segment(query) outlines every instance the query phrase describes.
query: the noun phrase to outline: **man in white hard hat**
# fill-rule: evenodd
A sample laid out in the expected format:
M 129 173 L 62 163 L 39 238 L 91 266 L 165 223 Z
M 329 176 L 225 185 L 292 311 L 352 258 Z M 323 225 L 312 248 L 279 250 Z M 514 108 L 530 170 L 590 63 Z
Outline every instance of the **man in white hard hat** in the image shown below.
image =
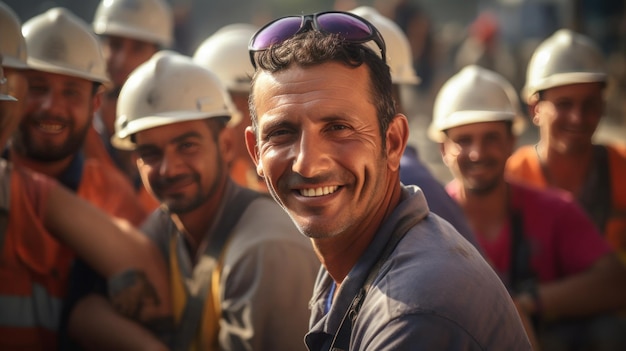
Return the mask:
M 106 68 L 112 84 L 108 88 L 103 95 L 101 106 L 97 112 L 94 121 L 94 128 L 90 130 L 85 145 L 85 152 L 88 157 L 93 157 L 113 163 L 124 172 L 135 187 L 146 210 L 151 211 L 158 205 L 157 201 L 145 193 L 138 175 L 131 153 L 116 149 L 111 145 L 110 140 L 114 133 L 115 114 L 119 91 L 130 73 L 138 66 L 147 60 L 160 49 L 172 46 L 173 38 L 174 19 L 172 9 L 166 0 L 101 0 L 95 12 L 92 24 L 94 32 L 100 37 L 106 64 Z
M 309 314 L 308 303 L 319 265 L 309 241 L 299 233 L 288 217 L 268 196 L 236 185 L 231 181 L 226 158 L 232 134 L 225 132 L 226 122 L 237 123 L 239 116 L 224 87 L 215 74 L 195 63 L 190 58 L 168 51 L 158 53 L 132 73 L 120 92 L 114 146 L 137 152 L 137 165 L 145 186 L 161 203 L 161 207 L 153 213 L 141 229 L 160 246 L 170 265 L 169 270 L 172 285 L 175 327 L 172 338 L 166 333 L 157 333 L 172 349 L 180 350 L 304 350 L 302 339 L 307 327 Z M 144 335 L 138 332 L 127 339 L 124 325 L 108 318 L 110 310 L 81 303 L 81 309 L 75 312 L 74 335 L 86 342 L 105 339 L 94 335 L 116 335 L 97 345 L 108 349 L 115 349 L 138 342 Z M 102 322 L 87 323 L 95 318 Z M 122 328 L 118 334 L 114 328 Z
M 566 193 L 540 189 L 505 180 L 504 173 L 506 161 L 514 150 L 516 138 L 523 124 L 515 91 L 511 84 L 497 73 L 473 65 L 465 68 L 446 82 L 439 92 L 435 101 L 433 122 L 429 131 L 432 139 L 440 143 L 443 160 L 455 178 L 447 187 L 449 194 L 456 199 L 463 209 L 486 256 L 511 293 L 522 315 L 527 315 L 534 320 L 540 347 L 544 350 L 572 350 L 555 346 L 555 342 L 571 347 L 578 340 L 574 335 L 558 334 L 568 328 L 580 327 L 582 339 L 586 330 L 582 326 L 606 319 L 605 314 L 626 306 L 626 270 L 580 206 Z M 598 340 L 589 340 L 593 350 L 601 349 Z
M 0 53 L 4 58 L 2 64 L 6 81 L 5 86 L 8 94 L 18 99 L 15 103 L 8 104 L 4 104 L 3 119 L 0 123 L 0 137 L 4 141 L 0 146 L 0 153 L 4 152 L 5 147 L 4 142 L 8 142 L 11 133 L 15 130 L 20 120 L 28 87 L 24 72 L 28 67 L 26 63 L 26 44 L 21 33 L 21 22 L 14 11 L 3 2 L 0 1 L 0 39 Z
M 241 121 L 235 125 L 229 127 L 229 132 L 233 133 L 232 160 L 229 165 L 232 179 L 239 184 L 256 190 L 267 191 L 264 181 L 257 176 L 255 166 L 246 149 L 244 136 L 245 130 L 251 123 L 248 105 L 251 78 L 254 72 L 253 67 L 250 62 L 247 51 L 250 38 L 258 28 L 250 24 L 236 23 L 221 28 L 202 42 L 196 50 L 193 56 L 194 61 L 215 73 L 226 86 L 235 105 L 242 115 Z
M 164 274 L 165 264 L 157 248 L 131 227 L 117 225 L 107 216 L 48 177 L 0 159 L 0 350 L 56 350 L 63 298 L 67 289 L 69 270 L 74 253 L 84 259 L 105 277 L 116 277 L 134 274 L 143 277 L 144 287 L 150 287 L 155 294 L 142 298 L 145 307 L 141 313 L 151 318 L 166 315 L 170 312 L 167 302 L 156 306 L 153 299 L 168 299 L 169 292 Z M 14 46 L 4 44 L 25 42 L 20 31 L 21 23 L 13 11 L 0 1 L 0 25 L 3 29 L 0 59 L 0 145 L 4 145 L 18 125 L 9 119 L 20 119 L 10 105 L 18 104 L 15 97 L 8 94 L 9 82 L 4 78 L 2 66 L 7 65 L 25 64 L 19 56 L 15 56 Z M 121 290 L 112 299 L 116 303 L 128 296 Z M 4 52 L 9 59 L 3 60 Z
M 9 157 L 16 167 L 27 168 L 53 178 L 80 197 L 111 216 L 138 225 L 144 221 L 147 215 L 137 198 L 134 190 L 124 175 L 112 165 L 97 160 L 84 157 L 82 147 L 87 131 L 91 128 L 94 112 L 99 106 L 101 99 L 101 85 L 108 81 L 104 61 L 98 40 L 86 23 L 64 8 L 54 8 L 32 18 L 21 26 L 28 53 L 27 62 L 30 69 L 26 71 L 28 87 L 21 123 L 12 140 Z M 77 259 L 75 269 L 90 269 L 84 262 Z M 70 283 L 91 284 L 91 282 L 70 279 Z M 71 296 L 67 304 L 71 306 Z
M 81 150 L 86 134 L 92 123 L 93 113 L 99 106 L 101 99 L 101 85 L 108 81 L 104 60 L 97 39 L 84 22 L 65 8 L 54 8 L 25 22 L 22 28 L 28 51 L 28 64 L 31 69 L 26 72 L 29 87 L 20 127 L 14 137 L 10 155 L 12 162 L 27 167 L 56 179 L 82 197 L 114 216 L 126 219 L 137 226 L 146 218 L 146 213 L 140 205 L 131 186 L 118 170 L 102 162 L 84 157 Z
M 142 63 L 146 61 L 155 53 L 161 49 L 170 47 L 173 40 L 173 14 L 168 2 L 161 0 L 102 0 L 96 10 L 92 24 L 94 32 L 102 38 L 104 55 L 107 63 L 107 69 L 114 87 L 119 91 L 130 73 Z
M 469 241 L 478 247 L 477 243 L 464 215 L 458 205 L 447 193 L 442 185 L 432 174 L 424 163 L 420 160 L 417 148 L 408 144 L 401 159 L 400 178 L 405 185 L 414 184 L 421 188 L 428 202 L 431 211 L 441 216 L 449 222 Z M 368 6 L 361 6 L 350 11 L 370 21 L 381 33 L 385 41 L 394 91 L 394 97 L 399 111 L 404 113 L 401 89 L 406 85 L 416 86 L 420 81 L 413 68 L 413 61 L 409 42 L 405 34 L 396 23 L 380 14 L 376 9 Z
M 522 95 L 529 108 L 533 123 L 539 127 L 540 139 L 536 145 L 523 146 L 508 160 L 507 173 L 509 177 L 539 186 L 563 189 L 576 198 L 611 245 L 621 253 L 626 263 L 626 165 L 626 144 L 596 145 L 593 141 L 593 136 L 605 111 L 604 95 L 609 78 L 607 74 L 602 53 L 589 38 L 569 30 L 563 29 L 556 32 L 537 47 L 528 65 L 526 82 Z
M 0 135 L 0 142 L 5 143 L 9 137 L 11 131 L 15 129 L 16 124 L 9 122 L 9 118 L 15 117 L 8 113 L 10 111 L 7 107 L 17 102 L 17 100 L 9 91 L 8 86 L 8 82 L 4 74 L 4 70 L 2 66 L 3 58 L 2 52 L 0 55 L 0 127 L 2 128 L 2 132 Z M 5 9 L 0 8 L 0 14 Z M 0 5 L 4 5 L 2 2 Z

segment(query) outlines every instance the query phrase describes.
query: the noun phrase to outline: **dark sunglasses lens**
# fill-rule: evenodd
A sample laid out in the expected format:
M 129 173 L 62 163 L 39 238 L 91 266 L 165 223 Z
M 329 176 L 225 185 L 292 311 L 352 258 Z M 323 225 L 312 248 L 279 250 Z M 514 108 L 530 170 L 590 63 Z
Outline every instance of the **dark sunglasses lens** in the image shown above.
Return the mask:
M 372 33 L 367 24 L 356 18 L 345 14 L 331 13 L 318 15 L 317 19 L 318 27 L 325 32 L 339 34 L 347 40 L 359 41 L 371 38 Z
M 302 17 L 298 16 L 296 17 L 286 17 L 278 20 L 270 24 L 258 32 L 251 45 L 250 49 L 255 50 L 265 50 L 274 44 L 282 42 L 295 34 L 300 29 L 302 21 Z

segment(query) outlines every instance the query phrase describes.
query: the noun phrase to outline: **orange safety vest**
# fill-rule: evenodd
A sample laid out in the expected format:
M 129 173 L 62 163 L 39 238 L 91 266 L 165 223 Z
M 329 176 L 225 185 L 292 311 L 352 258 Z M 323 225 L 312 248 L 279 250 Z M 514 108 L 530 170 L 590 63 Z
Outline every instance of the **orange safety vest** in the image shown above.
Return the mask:
M 110 165 L 115 166 L 115 163 L 109 154 L 100 136 L 93 126 L 88 129 L 83 145 L 83 151 L 85 154 L 86 158 L 92 158 L 100 160 L 102 162 L 107 163 Z
M 70 266 L 74 256 L 70 250 L 55 239 L 44 227 L 41 219 L 44 213 L 49 189 L 59 185 L 53 180 L 25 169 L 12 168 L 2 160 L 0 182 L 6 185 L 9 181 L 9 218 L 3 240 L 0 261 L 0 350 L 55 350 L 57 346 L 57 332 L 62 300 L 66 291 Z
M 51 185 L 60 186 L 57 182 L 15 163 L 11 176 L 9 220 L 0 265 L 0 350 L 53 350 L 57 348 L 57 332 L 61 316 L 61 308 L 68 283 L 71 265 L 74 255 L 70 249 L 58 242 L 44 227 L 42 221 L 47 191 Z M 137 226 L 147 217 L 132 187 L 122 173 L 113 166 L 94 159 L 88 159 L 84 162 L 80 183 L 77 190 L 77 195 L 112 216 L 124 219 Z M 8 171 L 2 180 L 6 182 L 9 178 Z
M 139 226 L 147 218 L 147 213 L 127 178 L 113 165 L 105 163 L 95 159 L 86 159 L 84 164 L 82 177 L 79 187 L 77 191 L 77 195 L 99 208 L 109 215 L 127 220 L 135 226 Z
M 83 150 L 87 159 L 91 158 L 99 160 L 106 165 L 119 169 L 109 154 L 101 139 L 101 138 L 97 131 L 92 127 L 88 132 L 83 146 Z M 146 190 L 144 186 L 140 185 L 136 191 L 136 195 L 141 206 L 146 214 L 153 212 L 160 204 L 158 200 Z
M 605 146 L 608 152 L 608 163 L 610 179 L 611 195 L 611 212 L 605 225 L 604 236 L 613 248 L 619 251 L 622 256 L 626 257 L 626 182 L 623 181 L 626 176 L 626 146 L 609 145 Z M 527 145 L 519 148 L 509 159 L 506 166 L 506 173 L 508 178 L 544 188 L 549 187 L 540 162 L 533 145 Z

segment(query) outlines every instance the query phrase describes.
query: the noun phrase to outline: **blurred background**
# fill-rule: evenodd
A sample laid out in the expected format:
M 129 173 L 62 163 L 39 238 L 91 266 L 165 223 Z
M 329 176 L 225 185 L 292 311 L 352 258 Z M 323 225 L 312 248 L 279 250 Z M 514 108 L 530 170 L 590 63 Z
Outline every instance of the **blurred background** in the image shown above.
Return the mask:
M 498 72 L 510 80 L 519 91 L 524 84 L 526 65 L 535 47 L 558 28 L 569 28 L 591 37 L 603 50 L 613 82 L 608 90 L 606 115 L 596 135 L 597 140 L 626 142 L 626 0 L 374 0 L 368 1 L 338 0 L 168 0 L 174 11 L 176 25 L 174 50 L 191 55 L 202 41 L 224 25 L 240 22 L 262 25 L 272 19 L 285 15 L 309 13 L 328 10 L 349 10 L 362 5 L 372 6 L 388 17 L 396 21 L 408 36 L 412 46 L 415 68 L 422 81 L 418 87 L 407 87 L 403 93 L 409 104 L 407 113 L 410 119 L 411 129 L 410 143 L 417 147 L 421 157 L 437 177 L 444 183 L 451 179 L 447 169 L 442 165 L 438 147 L 426 138 L 426 128 L 430 122 L 433 99 L 442 83 L 466 64 L 475 63 Z M 50 8 L 58 6 L 66 7 L 90 24 L 100 0 L 5 0 L 23 22 Z M 534 143 L 537 139 L 536 129 L 529 122 L 529 127 L 519 140 L 519 144 Z

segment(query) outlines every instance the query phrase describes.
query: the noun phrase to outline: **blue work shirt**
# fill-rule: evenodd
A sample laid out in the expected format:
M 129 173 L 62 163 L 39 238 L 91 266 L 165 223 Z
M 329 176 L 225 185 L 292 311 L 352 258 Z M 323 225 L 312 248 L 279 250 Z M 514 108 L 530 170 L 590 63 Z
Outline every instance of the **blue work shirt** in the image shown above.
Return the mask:
M 369 246 L 341 284 L 328 314 L 325 309 L 333 279 L 323 267 L 317 278 L 311 304 L 310 330 L 304 339 L 310 351 L 327 350 L 347 310 L 398 224 L 410 220 L 418 220 L 403 237 L 382 266 L 365 298 L 353 325 L 349 349 L 353 351 L 366 350 L 531 350 L 531 346 L 509 294 L 499 278 L 477 250 L 448 223 L 429 211 L 422 191 L 414 186 L 405 186 L 401 201 L 387 220 L 382 223 Z

